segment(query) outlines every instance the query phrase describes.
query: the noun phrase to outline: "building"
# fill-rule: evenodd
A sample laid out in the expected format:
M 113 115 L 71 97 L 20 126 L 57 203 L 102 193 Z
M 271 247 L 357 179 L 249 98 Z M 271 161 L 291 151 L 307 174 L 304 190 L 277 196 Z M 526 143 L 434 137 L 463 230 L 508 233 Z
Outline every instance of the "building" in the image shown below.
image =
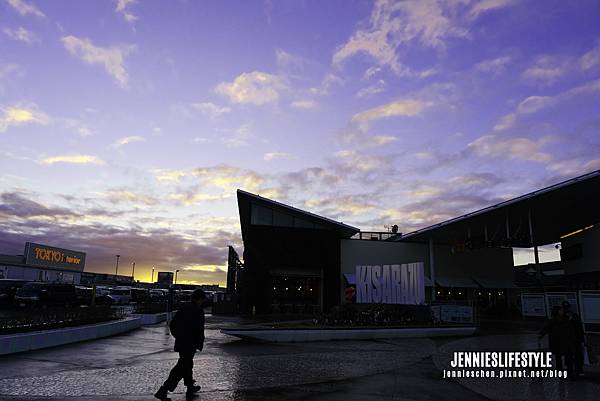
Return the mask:
M 538 247 L 549 244 L 562 243 L 560 268 L 564 269 L 564 285 L 570 290 L 600 288 L 600 229 L 594 225 L 600 222 L 600 170 L 407 234 L 362 232 L 357 228 L 238 189 L 237 195 L 243 244 L 243 265 L 230 261 L 228 291 L 239 296 L 241 312 L 259 313 L 325 311 L 334 306 L 349 302 L 363 302 L 365 279 L 369 281 L 365 287 L 372 302 L 396 303 L 405 302 L 395 294 L 410 288 L 401 288 L 405 275 L 417 292 L 411 302 L 463 301 L 476 303 L 481 308 L 505 310 L 515 303 L 520 291 L 516 286 L 512 248 L 534 248 L 536 262 L 533 266 L 535 279 L 529 281 L 528 290 L 544 291 L 543 269 L 538 257 Z M 230 250 L 230 259 L 237 257 Z
M 85 266 L 86 253 L 82 252 L 54 247 L 30 242 L 26 242 L 23 255 L 0 255 L 0 278 L 25 280 L 32 281 L 40 281 L 59 282 L 79 284 L 81 280 L 81 276 Z

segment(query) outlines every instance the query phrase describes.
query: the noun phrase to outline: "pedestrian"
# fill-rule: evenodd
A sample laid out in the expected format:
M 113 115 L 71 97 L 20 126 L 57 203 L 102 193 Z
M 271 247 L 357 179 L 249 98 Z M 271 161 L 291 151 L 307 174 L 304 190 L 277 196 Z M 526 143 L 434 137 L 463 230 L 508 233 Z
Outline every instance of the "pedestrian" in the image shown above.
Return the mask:
M 185 397 L 192 397 L 200 390 L 201 386 L 195 384 L 193 377 L 193 359 L 196 352 L 203 350 L 205 320 L 203 306 L 206 300 L 206 295 L 202 290 L 198 289 L 191 294 L 191 301 L 180 308 L 176 313 L 169 326 L 171 333 L 175 338 L 174 351 L 179 353 L 179 358 L 176 365 L 172 369 L 167 379 L 154 396 L 162 401 L 169 401 L 168 392 L 173 392 L 182 378 L 187 389 Z
M 573 351 L 574 335 L 571 323 L 569 321 L 564 307 L 560 306 L 555 306 L 552 311 L 552 317 L 540 332 L 539 339 L 548 334 L 549 338 L 549 347 L 556 362 L 556 370 L 563 370 L 566 364 L 567 377 L 574 380 L 573 371 Z
M 582 322 L 580 317 L 577 312 L 573 310 L 570 303 L 565 300 L 562 304 L 572 328 L 573 334 L 573 353 L 574 371 L 575 375 L 579 376 L 583 375 L 583 350 L 585 338 Z

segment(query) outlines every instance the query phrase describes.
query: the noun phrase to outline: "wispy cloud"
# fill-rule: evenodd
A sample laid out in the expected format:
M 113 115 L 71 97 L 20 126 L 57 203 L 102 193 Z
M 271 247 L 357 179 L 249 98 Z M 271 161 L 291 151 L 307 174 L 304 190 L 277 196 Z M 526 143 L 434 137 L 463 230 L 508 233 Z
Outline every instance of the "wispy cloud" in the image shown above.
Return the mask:
M 24 16 L 31 14 L 37 17 L 41 17 L 42 19 L 46 15 L 41 11 L 34 5 L 27 2 L 23 0 L 7 0 L 7 3 L 15 10 L 20 14 Z
M 72 36 L 66 36 L 61 39 L 68 52 L 87 63 L 92 65 L 99 64 L 103 66 L 107 73 L 113 77 L 121 87 L 127 86 L 129 76 L 124 66 L 125 58 L 135 47 L 131 45 L 121 46 L 115 46 L 107 48 L 96 46 L 88 38 L 80 38 Z
M 35 43 L 40 41 L 39 37 L 33 32 L 26 29 L 22 27 L 14 28 L 4 27 L 3 31 L 7 36 L 14 40 L 20 41 L 29 44 Z
M 129 136 L 121 138 L 114 142 L 112 146 L 117 148 L 122 147 L 129 144 L 137 142 L 145 142 L 146 140 L 144 137 L 140 136 Z
M 550 153 L 543 151 L 543 147 L 553 139 L 546 137 L 536 140 L 522 137 L 518 138 L 503 138 L 493 134 L 483 136 L 472 142 L 468 145 L 468 149 L 474 151 L 477 155 L 487 157 L 496 157 L 541 162 L 545 163 L 551 161 L 552 157 Z
M 231 112 L 231 108 L 227 107 L 222 107 L 210 102 L 202 102 L 200 103 L 194 103 L 190 105 L 193 109 L 195 109 L 212 118 L 215 118 L 227 113 Z
M 38 110 L 35 106 L 31 107 L 21 106 L 11 106 L 6 108 L 0 107 L 2 114 L 0 118 L 0 132 L 5 132 L 9 127 L 32 123 L 44 125 L 48 124 L 51 120 L 48 115 Z
M 475 69 L 478 71 L 490 73 L 494 75 L 499 75 L 505 72 L 507 67 L 512 61 L 512 56 L 501 56 L 496 58 L 484 60 L 479 62 L 475 65 Z
M 69 164 L 87 164 L 102 165 L 106 163 L 103 160 L 95 156 L 89 155 L 78 155 L 65 155 L 50 157 L 46 158 L 41 161 L 42 164 L 51 165 L 60 163 Z
M 317 107 L 319 103 L 314 100 L 296 100 L 291 103 L 291 106 L 295 108 L 302 109 L 313 109 Z
M 286 152 L 269 152 L 264 154 L 263 159 L 266 161 L 271 161 L 281 159 L 291 159 L 295 157 L 291 154 Z
M 414 99 L 400 99 L 359 113 L 358 113 L 353 116 L 351 120 L 354 123 L 367 123 L 371 121 L 384 118 L 400 116 L 411 117 L 418 115 L 426 108 L 432 105 L 432 103 Z
M 139 16 L 134 15 L 131 11 L 131 6 L 138 2 L 136 0 L 116 0 L 116 12 L 122 15 L 126 22 L 132 23 L 139 19 Z
M 283 78 L 277 75 L 256 71 L 247 73 L 243 73 L 237 77 L 231 82 L 222 82 L 215 89 L 216 93 L 227 96 L 232 103 L 261 105 L 271 103 L 275 103 L 279 100 L 280 92 L 286 88 L 286 86 Z

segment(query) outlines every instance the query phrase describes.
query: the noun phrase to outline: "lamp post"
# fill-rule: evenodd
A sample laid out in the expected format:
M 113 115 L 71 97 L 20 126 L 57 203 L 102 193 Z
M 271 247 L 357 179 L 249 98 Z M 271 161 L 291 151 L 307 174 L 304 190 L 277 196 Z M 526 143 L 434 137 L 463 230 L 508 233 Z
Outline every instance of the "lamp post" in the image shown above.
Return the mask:
M 121 255 L 117 254 L 116 257 L 116 265 L 115 276 L 119 275 L 118 274 L 119 260 L 119 259 Z
M 135 262 L 136 261 L 132 262 L 132 281 L 135 281 L 134 277 L 135 269 Z
M 177 282 L 177 275 L 179 271 L 180 270 L 176 270 L 175 273 L 175 279 L 173 280 L 175 280 L 174 284 L 178 283 Z
M 155 268 L 156 267 L 152 266 L 151 281 L 151 283 L 154 283 L 154 274 Z

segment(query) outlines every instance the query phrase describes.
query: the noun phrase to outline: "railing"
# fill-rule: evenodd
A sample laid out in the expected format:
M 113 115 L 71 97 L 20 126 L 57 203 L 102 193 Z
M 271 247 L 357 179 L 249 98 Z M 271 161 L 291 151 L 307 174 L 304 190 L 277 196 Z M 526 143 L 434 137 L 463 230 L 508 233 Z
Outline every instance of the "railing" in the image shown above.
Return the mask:
M 385 241 L 390 239 L 394 237 L 399 237 L 403 234 L 399 233 L 387 232 L 378 232 L 362 231 L 351 237 L 351 239 L 364 240 L 372 240 Z

